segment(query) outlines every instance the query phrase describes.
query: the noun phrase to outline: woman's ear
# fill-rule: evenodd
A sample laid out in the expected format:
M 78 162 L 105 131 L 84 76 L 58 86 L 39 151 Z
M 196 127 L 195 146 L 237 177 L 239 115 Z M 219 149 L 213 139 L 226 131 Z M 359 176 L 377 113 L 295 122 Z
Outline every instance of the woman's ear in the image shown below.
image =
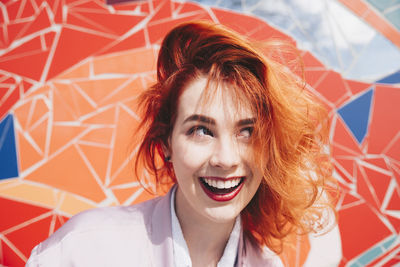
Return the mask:
M 164 143 L 160 146 L 162 146 L 162 148 L 164 156 L 164 160 L 167 162 L 171 161 L 171 152 L 169 147 L 170 147 L 168 143 L 168 148 Z

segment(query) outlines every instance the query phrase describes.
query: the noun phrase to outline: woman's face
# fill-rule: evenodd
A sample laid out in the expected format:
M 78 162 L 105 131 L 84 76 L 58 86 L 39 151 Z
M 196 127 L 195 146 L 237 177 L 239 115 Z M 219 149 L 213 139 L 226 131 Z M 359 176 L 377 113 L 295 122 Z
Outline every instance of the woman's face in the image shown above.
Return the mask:
M 202 101 L 202 95 L 207 83 L 206 77 L 202 77 L 195 80 L 186 87 L 179 100 L 176 120 L 170 140 L 170 146 L 169 150 L 178 185 L 176 200 L 176 207 L 178 215 L 191 216 L 195 218 L 210 220 L 216 222 L 228 222 L 233 220 L 245 207 L 250 201 L 256 192 L 263 177 L 253 164 L 250 142 L 255 118 L 249 107 L 243 104 L 239 109 L 236 105 L 228 83 L 225 88 L 220 88 L 206 102 Z

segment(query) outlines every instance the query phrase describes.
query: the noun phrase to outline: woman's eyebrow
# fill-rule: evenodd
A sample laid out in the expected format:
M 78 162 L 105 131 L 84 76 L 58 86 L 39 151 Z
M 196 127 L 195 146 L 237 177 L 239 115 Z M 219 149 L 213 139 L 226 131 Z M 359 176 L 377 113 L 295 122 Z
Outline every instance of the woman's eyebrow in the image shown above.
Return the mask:
M 194 114 L 185 119 L 183 123 L 185 123 L 189 121 L 192 121 L 203 122 L 203 123 L 215 125 L 216 124 L 214 119 L 203 115 L 195 114 Z
M 241 127 L 239 126 L 241 126 L 254 124 L 256 120 L 255 118 L 249 118 L 241 120 L 240 119 L 237 123 L 237 126 Z

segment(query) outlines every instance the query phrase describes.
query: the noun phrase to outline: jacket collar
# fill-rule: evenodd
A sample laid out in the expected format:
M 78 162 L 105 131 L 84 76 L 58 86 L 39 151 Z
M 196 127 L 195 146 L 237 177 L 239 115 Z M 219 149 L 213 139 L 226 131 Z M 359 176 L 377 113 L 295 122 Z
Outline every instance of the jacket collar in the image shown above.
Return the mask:
M 153 211 L 151 221 L 151 239 L 153 244 L 154 262 L 154 267 L 170 267 L 174 266 L 173 257 L 172 231 L 170 214 L 171 214 L 170 208 L 170 204 L 171 190 L 163 197 L 158 198 Z
M 151 218 L 151 240 L 153 245 L 154 261 L 154 267 L 174 267 L 173 252 L 171 217 L 170 202 L 172 189 L 166 195 L 155 200 L 155 204 Z M 274 266 L 273 261 L 264 259 L 262 251 L 254 247 L 244 236 L 242 231 L 240 235 L 239 244 L 238 257 L 236 267 L 241 267 L 260 266 L 261 263 L 264 266 Z

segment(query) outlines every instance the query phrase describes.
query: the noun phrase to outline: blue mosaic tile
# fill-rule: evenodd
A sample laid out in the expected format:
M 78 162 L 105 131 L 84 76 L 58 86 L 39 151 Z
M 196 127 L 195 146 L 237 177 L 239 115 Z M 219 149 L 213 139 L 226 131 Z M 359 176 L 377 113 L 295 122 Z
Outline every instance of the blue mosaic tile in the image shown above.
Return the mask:
M 377 83 L 378 83 L 395 84 L 400 83 L 400 71 L 396 72 L 382 79 L 377 81 Z
M 368 2 L 380 11 L 384 11 L 389 8 L 398 4 L 400 4 L 400 0 L 367 0 L 367 2 Z
M 349 102 L 348 102 L 338 110 L 338 112 L 354 136 L 357 140 L 359 144 L 361 144 L 368 130 L 370 111 L 373 94 L 373 89 L 371 89 L 356 98 Z
M 359 257 L 358 262 L 363 266 L 364 266 L 372 261 L 381 255 L 383 252 L 382 248 L 379 246 L 372 248 L 367 251 L 362 255 Z
M 385 16 L 396 28 L 400 30 L 400 7 L 398 7 L 398 8 L 385 14 Z
M 382 246 L 386 249 L 388 249 L 394 242 L 398 237 L 399 236 L 395 235 L 393 236 L 386 241 L 384 242 Z
M 12 178 L 13 177 L 18 177 L 18 165 L 17 158 L 15 137 L 13 117 L 10 113 L 0 123 L 0 179 Z

